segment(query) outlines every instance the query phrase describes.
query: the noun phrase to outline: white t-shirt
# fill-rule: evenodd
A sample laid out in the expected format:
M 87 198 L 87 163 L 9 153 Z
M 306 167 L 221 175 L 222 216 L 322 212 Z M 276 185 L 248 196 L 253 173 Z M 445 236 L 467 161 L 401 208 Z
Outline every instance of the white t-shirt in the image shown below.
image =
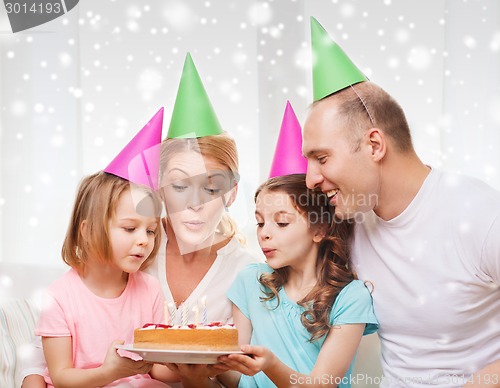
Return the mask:
M 205 298 L 206 314 L 206 319 L 207 323 L 218 321 L 225 323 L 232 323 L 232 305 L 225 294 L 235 279 L 238 272 L 249 264 L 259 261 L 250 254 L 240 243 L 235 236 L 224 247 L 218 250 L 216 259 L 206 274 L 188 298 L 175 311 L 175 318 L 178 325 L 181 317 L 186 311 L 189 313 L 187 323 L 193 323 L 195 317 L 192 311 L 193 307 L 197 305 L 199 309 L 198 321 L 202 322 L 203 316 L 203 309 L 202 298 Z M 159 280 L 167 302 L 172 306 L 175 306 L 173 297 L 166 279 L 166 251 L 167 237 L 162 227 L 162 241 L 160 245 L 160 249 L 154 261 L 145 271 L 149 273 Z
M 375 313 L 380 324 L 379 334 L 382 346 L 382 364 L 385 376 L 382 386 L 398 387 L 435 385 L 441 387 L 458 387 L 463 385 L 462 377 L 468 378 L 474 372 L 498 359 L 500 354 L 500 193 L 478 180 L 472 178 L 439 172 L 433 169 L 413 201 L 400 215 L 389 221 L 384 221 L 371 212 L 365 214 L 365 220 L 356 226 L 352 253 L 355 270 L 361 279 L 372 282 Z

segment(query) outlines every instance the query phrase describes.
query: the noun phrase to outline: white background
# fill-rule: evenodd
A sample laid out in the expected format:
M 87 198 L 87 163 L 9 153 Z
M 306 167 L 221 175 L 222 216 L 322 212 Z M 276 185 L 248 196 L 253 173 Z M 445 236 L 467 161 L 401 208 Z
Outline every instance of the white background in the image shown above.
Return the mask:
M 12 34 L 4 6 L 0 3 L 0 261 L 46 263 L 49 267 L 62 265 L 59 253 L 78 181 L 85 175 L 104 168 L 108 163 L 161 106 L 165 107 L 164 135 L 168 126 L 186 51 L 191 53 L 223 128 L 235 138 L 239 147 L 242 179 L 238 199 L 231 211 L 256 252 L 252 199 L 254 190 L 267 175 L 287 98 L 291 102 L 302 123 L 312 99 L 310 63 L 309 16 L 315 16 L 370 79 L 383 87 L 399 101 L 407 113 L 417 151 L 425 162 L 434 166 L 473 175 L 500 189 L 500 2 L 496 0 L 289 0 L 260 1 L 179 0 L 80 0 L 80 4 L 66 15 L 28 31 Z

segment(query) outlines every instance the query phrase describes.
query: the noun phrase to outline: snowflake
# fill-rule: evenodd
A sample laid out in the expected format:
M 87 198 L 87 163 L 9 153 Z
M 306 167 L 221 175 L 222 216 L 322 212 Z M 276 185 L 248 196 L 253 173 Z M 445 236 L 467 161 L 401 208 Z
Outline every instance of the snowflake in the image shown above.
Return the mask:
M 196 19 L 194 14 L 192 10 L 184 3 L 180 1 L 171 1 L 164 10 L 163 15 L 166 21 L 175 29 L 179 31 L 185 31 L 191 29 L 194 25 Z
M 477 46 L 477 42 L 476 41 L 473 37 L 469 36 L 465 36 L 463 40 L 464 43 L 466 47 L 472 49 L 476 47 Z
M 490 50 L 494 52 L 500 51 L 500 31 L 497 31 L 493 36 L 491 41 L 489 45 Z
M 250 6 L 248 10 L 248 18 L 250 22 L 253 26 L 259 26 L 267 24 L 272 20 L 273 14 L 272 10 L 268 3 L 259 2 Z
M 427 47 L 422 46 L 418 46 L 411 49 L 409 54 L 408 61 L 409 64 L 414 70 L 421 71 L 428 69 L 431 65 L 432 59 L 430 51 Z

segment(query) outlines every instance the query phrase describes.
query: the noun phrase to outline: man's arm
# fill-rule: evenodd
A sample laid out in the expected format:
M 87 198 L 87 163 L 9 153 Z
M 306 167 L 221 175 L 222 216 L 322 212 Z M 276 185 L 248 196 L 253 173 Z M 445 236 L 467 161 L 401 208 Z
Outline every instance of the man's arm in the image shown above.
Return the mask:
M 496 388 L 500 388 L 500 359 L 483 368 L 474 374 L 469 378 L 468 383 L 463 386 L 465 388 L 476 388 L 483 387 Z

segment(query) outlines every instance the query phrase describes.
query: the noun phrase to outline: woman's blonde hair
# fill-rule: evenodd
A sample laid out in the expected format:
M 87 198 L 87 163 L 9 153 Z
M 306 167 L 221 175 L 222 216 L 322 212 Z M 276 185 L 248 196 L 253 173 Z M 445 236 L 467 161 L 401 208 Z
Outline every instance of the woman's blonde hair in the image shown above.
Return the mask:
M 122 178 L 101 171 L 84 178 L 79 186 L 74 206 L 61 252 L 63 261 L 70 266 L 80 272 L 84 271 L 90 258 L 94 258 L 103 263 L 112 261 L 112 255 L 108 228 L 110 219 L 114 216 L 120 196 L 132 187 L 144 191 L 152 202 L 155 216 L 159 217 L 161 213 L 161 202 L 157 194 L 144 186 L 136 185 Z M 140 269 L 147 267 L 158 251 L 161 239 L 160 230 L 161 224 L 159 221 L 155 234 L 155 241 L 153 250 Z M 82 225 L 85 220 L 85 234 L 82 230 Z
M 163 176 L 170 158 L 177 153 L 188 151 L 194 151 L 202 155 L 202 157 L 211 159 L 227 168 L 231 174 L 232 186 L 235 186 L 239 180 L 239 167 L 238 154 L 235 141 L 226 132 L 218 135 L 214 135 L 196 138 L 168 138 L 163 141 L 161 146 L 160 167 L 160 182 Z M 236 224 L 227 213 L 224 213 L 218 227 L 218 231 L 228 238 L 230 238 L 236 235 L 241 242 L 245 241 L 238 233 L 238 229 Z

